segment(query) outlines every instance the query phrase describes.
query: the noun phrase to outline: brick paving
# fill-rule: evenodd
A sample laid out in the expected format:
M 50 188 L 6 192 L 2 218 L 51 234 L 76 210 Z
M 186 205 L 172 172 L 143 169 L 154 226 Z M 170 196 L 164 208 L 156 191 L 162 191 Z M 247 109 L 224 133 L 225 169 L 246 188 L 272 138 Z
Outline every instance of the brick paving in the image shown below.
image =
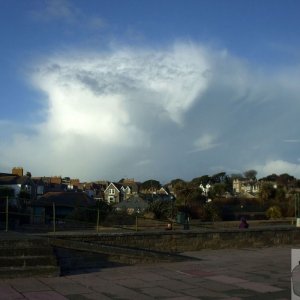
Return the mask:
M 215 299 L 238 300 L 258 300 L 262 299 L 283 300 L 292 299 L 290 290 L 291 284 L 290 278 L 291 246 L 282 246 L 280 247 L 241 249 L 204 250 L 183 253 L 188 256 L 201 259 L 183 262 L 165 263 L 134 266 L 127 266 L 101 269 L 94 272 L 87 269 L 85 273 L 51 278 L 29 278 L 7 279 L 0 280 L 0 300 L 17 300 L 21 299 L 40 300 L 85 300 L 89 299 L 112 300 L 132 299 L 137 300 L 149 300 L 153 299 L 176 300 Z M 292 248 L 300 248 L 299 244 Z

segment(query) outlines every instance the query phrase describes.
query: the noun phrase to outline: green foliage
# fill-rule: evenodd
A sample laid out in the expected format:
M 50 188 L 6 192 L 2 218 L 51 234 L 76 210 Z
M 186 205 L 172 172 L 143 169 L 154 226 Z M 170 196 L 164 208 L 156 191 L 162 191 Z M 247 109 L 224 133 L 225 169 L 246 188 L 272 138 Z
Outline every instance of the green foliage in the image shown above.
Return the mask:
M 209 175 L 205 175 L 203 176 L 194 178 L 190 183 L 191 185 L 195 187 L 199 187 L 201 183 L 204 186 L 208 184 L 211 180 L 211 177 Z
M 257 171 L 255 170 L 248 170 L 244 172 L 244 175 L 246 179 L 252 180 L 256 180 Z
M 282 217 L 282 213 L 280 207 L 278 206 L 272 206 L 268 208 L 266 212 L 266 215 L 268 219 L 277 219 Z
M 227 179 L 228 175 L 227 177 L 226 172 L 222 172 L 215 174 L 212 176 L 211 177 L 211 182 L 212 184 L 219 183 L 224 183 Z
M 196 202 L 200 203 L 204 198 L 201 190 L 198 185 L 197 187 L 194 182 L 189 182 L 191 183 L 185 182 L 177 182 L 174 186 L 174 191 L 176 195 L 176 204 L 177 206 L 184 205 L 182 206 L 188 205 L 192 205 L 190 204 Z
M 286 173 L 279 175 L 278 180 L 277 178 L 277 183 L 282 185 L 284 186 L 288 186 L 296 182 L 296 178 Z
M 220 213 L 219 209 L 218 208 L 213 202 L 209 202 L 204 204 L 204 220 L 207 221 L 213 221 L 213 222 L 221 220 Z
M 164 219 L 171 218 L 173 213 L 174 213 L 174 209 L 172 201 L 158 200 L 154 200 L 150 205 L 148 209 L 148 212 L 150 212 L 154 214 L 154 218 L 157 219 Z
M 278 187 L 276 190 L 275 195 L 275 199 L 279 202 L 285 201 L 286 196 L 286 192 L 285 191 L 282 187 Z
M 174 185 L 182 183 L 185 183 L 185 181 L 179 178 L 171 180 L 170 184 L 174 187 Z
M 279 176 L 277 174 L 273 173 L 273 174 L 267 176 L 260 179 L 262 181 L 277 182 Z
M 260 188 L 259 195 L 258 195 L 260 200 L 261 200 L 262 205 L 265 205 L 270 199 L 274 198 L 276 192 L 272 184 L 268 183 L 263 183 Z
M 160 182 L 156 180 L 151 179 L 149 180 L 148 180 L 142 183 L 141 185 L 141 189 L 157 189 L 161 188 L 161 186 Z
M 213 185 L 209 192 L 209 197 L 213 199 L 217 197 L 219 197 L 223 195 L 227 190 L 227 185 L 224 183 L 217 183 Z

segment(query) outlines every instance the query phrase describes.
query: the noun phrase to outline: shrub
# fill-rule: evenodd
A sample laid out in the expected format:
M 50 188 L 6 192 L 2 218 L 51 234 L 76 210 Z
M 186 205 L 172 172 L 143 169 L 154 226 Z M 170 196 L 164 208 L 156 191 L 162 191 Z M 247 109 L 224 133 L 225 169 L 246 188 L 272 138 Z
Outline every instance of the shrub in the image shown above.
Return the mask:
M 269 207 L 267 211 L 266 210 L 266 215 L 268 219 L 277 219 L 282 217 L 282 213 L 280 208 L 281 207 L 273 205 L 275 206 L 273 206 Z

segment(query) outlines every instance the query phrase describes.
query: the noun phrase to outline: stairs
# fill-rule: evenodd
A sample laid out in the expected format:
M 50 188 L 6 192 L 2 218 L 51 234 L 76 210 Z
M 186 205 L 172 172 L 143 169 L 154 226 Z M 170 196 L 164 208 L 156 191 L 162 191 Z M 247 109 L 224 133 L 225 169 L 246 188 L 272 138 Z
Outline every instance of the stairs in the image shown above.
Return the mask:
M 42 276 L 47 277 L 60 275 L 60 269 L 57 264 L 56 258 L 53 252 L 53 247 L 49 244 L 48 240 L 44 238 L 28 236 L 24 234 L 20 234 L 7 232 L 0 232 L 0 278 L 32 277 Z

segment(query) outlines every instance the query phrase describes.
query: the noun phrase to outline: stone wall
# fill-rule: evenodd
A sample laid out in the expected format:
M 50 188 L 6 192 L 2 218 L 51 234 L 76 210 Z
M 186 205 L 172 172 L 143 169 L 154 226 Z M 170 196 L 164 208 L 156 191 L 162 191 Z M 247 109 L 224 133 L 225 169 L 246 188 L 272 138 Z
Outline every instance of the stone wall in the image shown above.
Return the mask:
M 168 252 L 175 252 L 194 251 L 204 249 L 240 248 L 249 247 L 261 247 L 291 244 L 292 245 L 300 244 L 300 229 L 292 227 L 286 228 L 265 228 L 261 229 L 257 228 L 242 230 L 238 230 L 232 229 L 228 230 L 186 231 L 143 232 L 121 233 L 115 233 L 73 237 L 73 239 L 84 241 L 94 242 L 107 245 L 111 245 L 161 251 Z

